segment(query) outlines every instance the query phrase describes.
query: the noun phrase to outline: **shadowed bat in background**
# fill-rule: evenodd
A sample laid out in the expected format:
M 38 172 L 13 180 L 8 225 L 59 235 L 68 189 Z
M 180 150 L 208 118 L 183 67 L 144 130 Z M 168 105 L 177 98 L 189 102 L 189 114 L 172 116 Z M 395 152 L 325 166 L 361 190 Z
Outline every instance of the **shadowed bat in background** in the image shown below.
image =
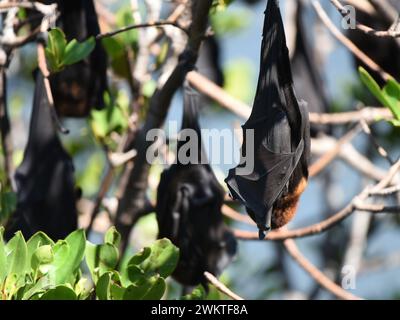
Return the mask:
M 316 58 L 312 47 L 307 38 L 306 29 L 302 20 L 303 13 L 305 13 L 303 2 L 298 0 L 296 14 L 296 38 L 294 51 L 291 59 L 291 63 L 294 83 L 297 94 L 308 103 L 308 112 L 325 113 L 329 112 L 329 104 L 326 91 L 323 80 L 316 64 Z M 330 129 L 329 126 L 316 124 L 312 123 L 311 126 L 311 136 L 316 137 L 321 132 L 329 133 Z
M 400 53 L 400 39 L 382 37 L 382 38 L 367 34 L 360 30 L 348 28 L 347 33 L 348 38 L 374 61 L 398 80 L 400 80 L 400 61 L 399 57 Z M 366 12 L 359 7 L 357 11 L 357 21 L 376 30 L 388 30 L 395 21 L 378 10 L 373 3 L 369 4 L 372 10 Z M 384 85 L 386 81 L 383 80 L 379 74 L 354 56 L 354 66 L 357 68 L 361 65 L 367 70 L 380 85 Z M 381 0 L 382 5 L 387 5 L 392 7 L 392 14 L 395 18 L 400 12 L 400 1 L 396 0 Z
M 281 227 L 290 221 L 296 212 L 299 199 L 307 184 L 308 174 L 308 165 L 310 150 L 310 131 L 307 110 L 303 103 L 299 103 L 294 92 L 288 52 L 281 14 L 277 0 L 269 0 L 265 15 L 261 55 L 260 71 L 255 99 L 251 115 L 243 126 L 244 138 L 242 149 L 241 162 L 237 167 L 230 170 L 228 176 L 225 180 L 232 196 L 246 206 L 248 214 L 256 223 L 259 229 L 259 237 L 263 240 L 266 231 Z M 252 152 L 247 152 L 248 146 L 245 132 L 250 129 L 254 134 L 254 145 L 250 145 Z M 251 173 L 239 173 L 249 162 L 253 162 L 254 166 Z
M 67 67 L 59 73 L 50 76 L 50 80 L 56 109 L 59 115 L 69 117 L 86 117 L 89 113 L 91 108 L 95 107 L 100 109 L 104 107 L 103 95 L 107 88 L 107 55 L 101 44 L 97 43 L 95 48 L 89 57 L 78 63 Z M 78 0 L 74 1 L 68 0 L 43 0 L 42 2 L 48 4 L 53 3 L 57 3 L 60 15 L 57 21 L 57 26 L 61 28 L 64 32 L 68 41 L 75 39 L 79 41 L 85 40 L 91 36 L 95 36 L 99 34 L 100 30 L 94 4 L 92 0 Z
M 173 165 L 162 173 L 157 192 L 157 203 L 156 210 L 159 229 L 159 238 L 168 237 L 180 250 L 180 259 L 173 276 L 180 283 L 187 286 L 194 286 L 200 283 L 207 287 L 203 272 L 208 271 L 218 276 L 229 263 L 236 252 L 236 240 L 224 223 L 221 210 L 224 199 L 224 191 L 218 182 L 209 164 L 199 161 L 206 158 L 202 145 L 199 125 L 197 120 L 198 108 L 198 93 L 190 92 L 191 88 L 185 87 L 182 129 L 190 129 L 195 130 L 198 141 L 179 141 L 177 150 L 179 155 L 184 145 L 189 143 L 196 148 L 197 153 L 195 161 L 199 164 L 193 162 L 186 164 L 181 163 L 178 156 L 177 163 Z
M 53 121 L 42 74 L 37 71 L 33 105 L 28 142 L 24 154 L 23 162 L 16 170 L 15 177 L 18 199 L 16 212 L 11 217 L 6 227 L 6 238 L 11 238 L 16 231 L 21 230 L 24 236 L 28 238 L 38 231 L 43 231 L 54 240 L 62 239 L 77 228 L 76 194 L 74 184 L 74 168 L 71 158 L 64 149 L 57 134 L 57 129 Z

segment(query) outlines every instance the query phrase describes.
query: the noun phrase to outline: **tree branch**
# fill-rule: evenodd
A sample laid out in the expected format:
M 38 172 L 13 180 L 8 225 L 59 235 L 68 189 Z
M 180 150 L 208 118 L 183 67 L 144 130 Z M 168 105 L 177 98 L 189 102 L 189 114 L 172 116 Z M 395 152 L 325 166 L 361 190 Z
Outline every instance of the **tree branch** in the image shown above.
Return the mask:
M 331 280 L 326 276 L 308 260 L 303 256 L 297 247 L 295 241 L 291 239 L 284 240 L 284 245 L 286 249 L 292 258 L 317 282 L 323 287 L 327 290 L 332 293 L 336 296 L 341 299 L 348 300 L 361 300 L 361 298 L 350 293 L 346 291 L 339 286 Z
M 232 291 L 228 288 L 213 275 L 210 273 L 206 271 L 205 273 L 204 271 L 204 275 L 211 284 L 215 286 L 216 289 L 234 300 L 244 300 L 244 299 Z
M 156 91 L 151 99 L 149 109 L 144 126 L 139 131 L 135 140 L 135 148 L 138 152 L 134 162 L 134 166 L 130 173 L 126 183 L 122 188 L 122 197 L 119 203 L 116 219 L 116 226 L 122 237 L 121 246 L 123 250 L 127 247 L 130 231 L 143 211 L 143 209 L 148 201 L 146 196 L 150 166 L 146 159 L 146 150 L 152 144 L 146 140 L 146 133 L 151 129 L 161 127 L 166 117 L 172 98 L 177 90 L 182 86 L 186 75 L 194 66 L 197 59 L 197 54 L 202 40 L 206 31 L 208 20 L 208 13 L 213 0 L 194 1 L 192 12 L 192 22 L 189 32 L 189 38 L 188 43 L 184 52 L 181 56 L 178 64 L 162 88 Z
M 349 216 L 356 210 L 358 210 L 358 206 L 371 195 L 384 189 L 389 186 L 395 176 L 400 168 L 400 161 L 397 161 L 390 169 L 387 175 L 382 180 L 372 187 L 368 186 L 363 189 L 361 193 L 354 197 L 348 205 L 337 213 L 325 220 L 307 227 L 291 230 L 275 230 L 268 233 L 264 240 L 280 241 L 284 240 L 309 236 L 319 234 L 335 226 Z M 258 232 L 245 231 L 241 230 L 234 230 L 234 233 L 237 238 L 243 240 L 259 240 Z M 396 210 L 393 208 L 380 206 L 379 208 L 376 207 L 372 208 L 372 212 L 384 212 L 384 210 Z

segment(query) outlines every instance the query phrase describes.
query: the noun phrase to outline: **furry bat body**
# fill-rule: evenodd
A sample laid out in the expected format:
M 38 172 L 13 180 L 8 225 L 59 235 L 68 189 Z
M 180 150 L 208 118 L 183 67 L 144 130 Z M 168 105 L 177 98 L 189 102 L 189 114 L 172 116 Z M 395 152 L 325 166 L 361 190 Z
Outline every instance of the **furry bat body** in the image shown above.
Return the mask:
M 206 285 L 206 281 L 203 275 L 204 271 L 208 271 L 218 276 L 231 260 L 236 251 L 236 241 L 233 235 L 224 224 L 221 209 L 224 198 L 224 192 L 217 180 L 209 164 L 181 163 L 178 158 L 178 162 L 163 172 L 157 192 L 157 205 L 156 210 L 159 229 L 159 238 L 167 237 L 180 248 L 180 259 L 177 267 L 173 275 L 175 279 L 184 285 L 193 286 L 201 283 Z M 194 129 L 198 138 L 198 161 L 204 153 L 201 143 L 200 131 L 197 120 L 198 97 L 192 93 L 187 93 L 189 89 L 185 89 L 184 113 L 182 124 L 182 129 Z M 178 152 L 184 146 L 185 142 L 179 141 L 178 146 Z
M 310 150 L 310 131 L 307 110 L 303 104 L 298 102 L 294 91 L 289 58 L 283 24 L 277 0 L 269 0 L 267 7 L 264 25 L 261 53 L 261 65 L 256 95 L 251 115 L 243 127 L 244 134 L 249 128 L 254 134 L 254 144 L 250 154 L 243 154 L 247 149 L 245 133 L 242 149 L 242 158 L 240 164 L 235 168 L 230 170 L 226 182 L 233 198 L 238 200 L 246 206 L 248 213 L 258 226 L 261 239 L 265 237 L 265 232 L 271 229 L 280 228 L 291 220 L 297 209 L 299 198 L 307 185 L 308 173 L 308 162 Z M 240 173 L 249 161 L 254 163 L 251 173 Z
M 44 83 L 42 74 L 38 72 L 36 82 L 28 143 L 26 147 L 22 164 L 17 168 L 15 176 L 18 200 L 17 209 L 11 218 L 6 229 L 6 237 L 10 238 L 14 232 L 21 230 L 26 238 L 41 230 L 55 240 L 64 238 L 77 228 L 77 212 L 75 203 L 76 199 L 74 181 L 74 167 L 71 159 L 64 149 L 57 134 L 57 130 L 53 121 Z

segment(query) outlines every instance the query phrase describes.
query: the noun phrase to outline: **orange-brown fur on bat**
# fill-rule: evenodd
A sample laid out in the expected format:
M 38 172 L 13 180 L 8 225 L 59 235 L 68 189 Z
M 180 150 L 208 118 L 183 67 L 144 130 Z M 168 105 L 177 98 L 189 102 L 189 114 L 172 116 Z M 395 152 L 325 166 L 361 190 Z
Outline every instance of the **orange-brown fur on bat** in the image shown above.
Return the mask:
M 303 177 L 297 185 L 293 188 L 294 190 L 284 195 L 277 200 L 273 207 L 273 212 L 272 216 L 271 225 L 272 229 L 276 229 L 280 228 L 289 223 L 291 219 L 295 216 L 297 209 L 300 197 L 306 188 L 308 183 L 307 179 Z

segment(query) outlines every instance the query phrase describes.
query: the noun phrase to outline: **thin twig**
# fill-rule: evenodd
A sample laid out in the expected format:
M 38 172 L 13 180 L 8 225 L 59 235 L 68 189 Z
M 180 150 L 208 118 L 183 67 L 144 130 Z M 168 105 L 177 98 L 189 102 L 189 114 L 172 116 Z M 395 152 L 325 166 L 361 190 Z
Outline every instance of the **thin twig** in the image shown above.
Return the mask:
M 37 47 L 38 61 L 38 65 L 40 70 L 43 75 L 44 79 L 44 85 L 48 100 L 52 118 L 54 121 L 60 132 L 64 134 L 68 134 L 69 130 L 68 129 L 63 127 L 62 123 L 61 123 L 56 111 L 50 83 L 49 78 L 50 73 L 47 67 L 46 59 L 45 54 L 45 49 L 43 43 L 38 43 Z
M 192 71 L 188 73 L 187 78 L 191 85 L 200 92 L 216 102 L 221 106 L 231 111 L 240 117 L 246 119 L 250 116 L 251 110 L 250 106 L 234 97 L 227 92 L 222 88 L 214 83 L 210 80 L 196 71 Z M 368 123 L 374 122 L 380 120 L 388 120 L 393 119 L 393 116 L 389 109 L 385 108 L 364 107 L 364 108 L 358 111 L 343 112 L 337 113 L 310 113 L 309 118 L 311 123 L 320 124 L 345 125 L 345 124 L 356 123 L 363 119 Z
M 107 37 L 112 37 L 123 32 L 125 32 L 131 30 L 140 28 L 155 27 L 160 27 L 168 25 L 173 26 L 183 31 L 187 34 L 188 34 L 188 30 L 180 26 L 177 22 L 171 21 L 159 21 L 157 22 L 153 22 L 138 24 L 128 26 L 112 31 L 97 35 L 95 40 L 100 40 Z
M 370 191 L 369 194 L 369 195 L 378 196 L 383 196 L 392 195 L 392 194 L 400 192 L 400 185 L 395 185 L 397 186 L 394 186 L 380 190 L 374 192 Z
M 341 299 L 348 300 L 361 300 L 363 299 L 346 291 L 331 280 L 326 276 L 308 260 L 303 256 L 297 247 L 295 241 L 291 239 L 284 240 L 284 245 L 286 249 L 292 258 L 317 282 L 323 287 L 327 290 L 332 293 L 337 297 Z
M 313 163 L 309 168 L 309 173 L 310 177 L 314 177 L 318 175 L 324 169 L 335 159 L 340 152 L 343 145 L 349 143 L 360 131 L 360 126 L 357 125 L 356 127 L 351 130 L 340 139 L 338 141 L 335 147 L 330 151 L 326 153 Z
M 344 161 L 353 168 L 359 172 L 366 177 L 376 181 L 382 180 L 385 176 L 387 172 L 373 164 L 370 160 L 363 155 L 362 155 L 352 144 L 348 143 L 341 146 L 338 157 Z M 313 139 L 312 138 L 311 149 L 312 154 L 319 155 L 321 156 L 329 152 L 334 149 L 338 142 L 335 138 L 328 136 L 323 135 L 317 138 Z
M 393 115 L 390 110 L 386 108 L 365 107 L 357 111 L 352 111 L 336 113 L 310 113 L 309 119 L 311 123 L 321 124 L 342 125 L 352 123 L 357 123 L 361 119 L 368 123 L 375 122 L 381 120 L 389 120 L 393 119 Z
M 365 121 L 361 119 L 360 122 L 361 125 L 364 132 L 369 136 L 372 143 L 377 151 L 382 157 L 388 161 L 390 165 L 393 165 L 394 163 L 390 156 L 387 152 L 378 142 L 372 132 L 370 127 L 369 126 Z
M 400 213 L 400 206 L 386 206 L 383 204 L 355 204 L 356 210 L 378 214 L 379 213 L 396 213 L 394 214 Z
M 205 273 L 204 271 L 204 275 L 211 284 L 214 285 L 217 290 L 226 295 L 234 300 L 244 300 L 244 299 L 232 291 L 228 288 L 213 275 L 210 273 L 206 271 Z
M 299 238 L 319 234 L 335 226 L 353 213 L 361 203 L 369 197 L 369 195 L 384 189 L 389 186 L 395 176 L 398 172 L 400 167 L 400 161 L 397 161 L 390 169 L 385 178 L 372 187 L 367 186 L 358 195 L 354 197 L 348 205 L 332 216 L 327 219 L 313 225 L 293 230 L 276 230 L 269 232 L 265 238 L 265 240 L 280 241 L 288 239 Z M 234 229 L 234 233 L 237 238 L 243 240 L 260 240 L 257 232 L 238 230 Z

